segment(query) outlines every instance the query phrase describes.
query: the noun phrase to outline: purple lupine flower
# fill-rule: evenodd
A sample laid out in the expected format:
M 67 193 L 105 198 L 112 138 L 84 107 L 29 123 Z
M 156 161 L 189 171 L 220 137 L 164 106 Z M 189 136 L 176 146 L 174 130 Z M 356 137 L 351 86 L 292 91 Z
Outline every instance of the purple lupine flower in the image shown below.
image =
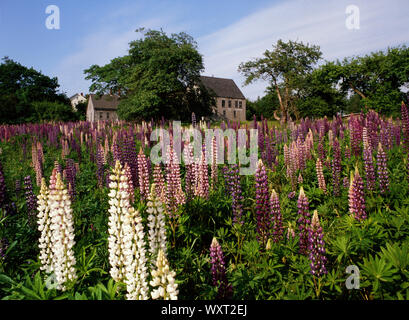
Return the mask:
M 225 265 L 224 256 L 222 249 L 216 238 L 213 238 L 210 248 L 211 267 L 212 277 L 212 283 L 217 289 L 217 299 L 226 299 L 231 298 L 233 293 L 233 289 L 227 278 Z
M 340 194 L 340 187 L 341 167 L 341 155 L 340 146 L 338 141 L 339 140 L 335 138 L 333 142 L 333 158 L 331 168 L 332 166 L 333 192 L 335 196 L 339 196 Z
M 274 242 L 278 242 L 281 240 L 283 233 L 282 217 L 279 197 L 275 190 L 273 189 L 270 199 L 270 204 L 272 216 L 273 232 L 273 236 Z
M 150 178 L 149 177 L 149 172 L 148 168 L 147 159 L 141 148 L 137 157 L 138 170 L 139 184 L 139 189 L 141 197 L 144 200 L 148 198 L 150 190 L 149 182 Z
M 267 242 L 270 235 L 271 210 L 270 205 L 270 200 L 268 184 L 268 179 L 265 167 L 261 159 L 260 159 L 256 170 L 255 177 L 256 206 L 257 227 L 258 237 L 259 243 L 260 241 L 264 248 Z
M 29 221 L 31 222 L 35 219 L 37 211 L 37 199 L 33 192 L 33 187 L 30 176 L 27 176 L 24 178 L 25 196 Z
M 306 255 L 308 247 L 308 231 L 310 223 L 309 203 L 308 199 L 305 194 L 303 187 L 301 187 L 297 204 L 299 217 L 297 221 L 299 225 L 299 234 L 300 238 L 299 243 L 299 249 L 300 253 Z
M 319 277 L 328 273 L 325 266 L 327 259 L 325 256 L 325 244 L 323 238 L 323 232 L 318 216 L 317 210 L 314 210 L 313 216 L 309 230 L 308 241 L 308 246 L 310 263 L 311 271 L 310 271 L 312 275 Z
M 294 192 L 296 191 L 291 191 L 288 195 L 288 199 L 290 199 L 290 200 L 294 198 L 296 193 Z
M 363 181 L 360 175 L 357 166 L 355 169 L 355 174 L 351 171 L 350 185 L 348 194 L 349 206 L 349 211 L 359 222 L 367 218 L 365 207 L 364 186 Z
M 379 182 L 380 192 L 383 193 L 389 191 L 389 177 L 387 167 L 387 158 L 386 154 L 383 149 L 383 148 L 380 142 L 378 146 L 377 161 L 377 169 Z
M 366 187 L 368 191 L 373 191 L 375 188 L 375 173 L 373 161 L 372 152 L 369 146 L 365 145 L 364 146 L 363 157 L 364 161 L 364 165 L 366 180 Z

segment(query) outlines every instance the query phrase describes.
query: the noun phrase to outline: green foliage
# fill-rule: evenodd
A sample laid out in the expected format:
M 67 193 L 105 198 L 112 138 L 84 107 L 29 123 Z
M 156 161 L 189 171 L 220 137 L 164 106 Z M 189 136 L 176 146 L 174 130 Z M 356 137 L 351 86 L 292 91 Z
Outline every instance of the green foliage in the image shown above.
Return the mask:
M 3 62 L 0 66 L 0 105 L 2 106 L 0 110 L 0 123 L 17 123 L 33 121 L 41 121 L 42 119 L 51 120 L 50 116 L 53 114 L 64 114 L 64 118 L 75 120 L 75 116 L 62 111 L 70 106 L 70 100 L 63 94 L 56 92 L 59 86 L 57 78 L 50 78 L 37 71 L 32 68 L 28 68 L 4 56 Z M 38 109 L 46 106 L 45 100 L 50 103 L 48 106 L 52 106 L 53 110 L 46 115 L 38 114 L 34 103 L 36 103 Z
M 32 103 L 32 107 L 33 111 L 32 117 L 30 118 L 30 122 L 56 121 L 69 121 L 75 119 L 76 115 L 72 108 L 72 106 L 58 102 L 41 101 L 37 101 Z
M 293 92 L 299 90 L 303 78 L 313 70 L 313 66 L 318 62 L 322 55 L 318 46 L 311 45 L 292 41 L 285 42 L 279 39 L 273 47 L 273 50 L 266 50 L 263 54 L 263 58 L 257 58 L 239 65 L 238 70 L 246 77 L 245 84 L 249 84 L 260 79 L 269 81 L 269 85 L 277 94 L 279 101 L 281 115 L 285 120 L 289 112 L 295 113 L 298 118 L 298 113 L 294 103 L 295 96 Z
M 153 118 L 159 120 L 162 116 L 169 119 L 189 120 L 193 111 L 198 117 L 210 115 L 213 100 L 210 94 L 200 82 L 200 72 L 204 69 L 202 57 L 197 50 L 197 45 L 193 38 L 184 32 L 168 35 L 161 31 L 138 29 L 137 32 L 142 32 L 143 38 L 130 42 L 128 55 L 114 59 L 108 64 L 104 66 L 94 65 L 84 71 L 86 78 L 92 81 L 90 88 L 91 92 L 105 93 L 110 92 L 121 92 L 121 99 L 118 109 L 118 115 L 123 119 L 129 120 L 136 119 L 140 120 Z

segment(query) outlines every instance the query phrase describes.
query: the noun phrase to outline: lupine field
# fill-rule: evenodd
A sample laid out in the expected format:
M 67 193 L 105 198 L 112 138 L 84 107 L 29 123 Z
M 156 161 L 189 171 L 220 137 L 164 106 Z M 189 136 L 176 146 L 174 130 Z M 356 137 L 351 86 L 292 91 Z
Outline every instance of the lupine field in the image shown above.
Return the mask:
M 216 126 L 222 129 L 258 129 L 258 163 L 255 175 L 239 175 L 239 164 L 217 164 L 213 159 L 209 165 L 203 158 L 196 162 L 178 164 L 173 148 L 169 149 L 169 163 L 155 166 L 150 160 L 150 150 L 156 142 L 150 142 L 150 134 L 157 126 L 172 131 L 172 122 L 163 120 L 158 122 L 82 122 L 0 125 L 0 298 L 5 299 L 65 299 L 86 300 L 183 299 L 196 300 L 233 299 L 237 300 L 304 299 L 348 300 L 409 299 L 409 107 L 402 103 L 400 118 L 387 118 L 372 111 L 343 118 L 305 119 L 285 124 L 258 119 L 244 123 L 222 122 Z M 197 128 L 203 132 L 213 124 L 192 120 L 192 124 L 184 124 L 183 129 Z M 183 143 L 183 152 L 191 156 L 191 144 Z M 349 266 L 355 266 L 359 274 L 347 272 Z

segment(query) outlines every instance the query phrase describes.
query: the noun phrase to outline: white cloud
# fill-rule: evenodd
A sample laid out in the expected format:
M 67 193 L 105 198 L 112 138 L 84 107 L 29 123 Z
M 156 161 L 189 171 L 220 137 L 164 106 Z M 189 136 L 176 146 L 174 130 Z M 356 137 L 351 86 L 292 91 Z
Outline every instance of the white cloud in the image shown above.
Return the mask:
M 243 88 L 244 78 L 237 72 L 238 64 L 260 56 L 279 39 L 301 41 L 319 45 L 325 59 L 330 60 L 347 56 L 358 55 L 400 44 L 408 41 L 405 31 L 409 29 L 409 6 L 406 0 L 374 1 L 355 0 L 354 4 L 360 8 L 360 30 L 348 30 L 345 25 L 346 16 L 345 9 L 350 4 L 349 0 L 330 1 L 320 0 L 311 1 L 301 0 L 289 0 L 280 2 L 249 15 L 224 28 L 197 39 L 199 50 L 204 55 L 205 74 L 220 77 L 233 78 L 248 98 L 253 99 L 263 95 L 267 84 L 260 81 Z M 104 65 L 112 59 L 127 53 L 128 43 L 136 38 L 135 28 L 124 28 L 126 18 L 141 26 L 156 29 L 166 26 L 166 33 L 185 31 L 189 33 L 188 20 L 175 10 L 164 8 L 155 8 L 154 12 L 138 19 L 133 15 L 144 10 L 136 5 L 133 7 L 119 8 L 106 19 L 107 24 L 101 31 L 89 35 L 82 40 L 79 50 L 70 54 L 64 58 L 54 74 L 58 74 L 60 84 L 72 94 L 76 92 L 87 92 L 90 83 L 84 80 L 83 70 L 94 64 Z M 200 21 L 196 21 L 196 29 Z
M 384 1 L 354 1 L 360 10 L 360 30 L 348 30 L 345 25 L 346 15 L 345 10 L 350 1 L 314 1 L 294 0 L 277 4 L 250 15 L 225 28 L 198 39 L 199 49 L 204 55 L 206 74 L 216 76 L 233 78 L 248 98 L 253 99 L 263 95 L 266 84 L 260 81 L 246 87 L 241 87 L 245 79 L 236 71 L 239 64 L 256 57 L 261 57 L 263 52 L 271 47 L 278 39 L 303 41 L 320 46 L 324 59 L 331 60 L 347 56 L 363 54 L 408 42 L 407 35 L 402 30 L 409 30 L 408 5 L 406 0 Z

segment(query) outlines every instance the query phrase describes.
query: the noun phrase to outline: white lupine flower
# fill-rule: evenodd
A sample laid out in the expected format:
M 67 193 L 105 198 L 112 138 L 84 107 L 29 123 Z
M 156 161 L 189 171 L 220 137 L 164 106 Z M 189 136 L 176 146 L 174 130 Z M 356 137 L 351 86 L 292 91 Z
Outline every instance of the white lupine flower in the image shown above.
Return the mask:
M 169 266 L 168 261 L 161 249 L 159 249 L 158 254 L 156 265 L 156 270 L 151 270 L 152 280 L 150 281 L 150 285 L 155 288 L 151 293 L 152 299 L 157 299 L 161 298 L 165 300 L 177 300 L 177 296 L 179 292 L 177 289 L 177 284 L 175 283 L 175 279 L 176 273 L 170 270 Z
M 110 186 L 111 190 L 109 194 L 110 198 L 109 202 L 110 206 L 108 247 L 109 251 L 109 260 L 111 267 L 110 272 L 111 276 L 115 281 L 124 282 L 127 288 L 127 300 L 141 299 L 145 300 L 149 298 L 148 284 L 147 279 L 148 275 L 146 265 L 147 262 L 145 250 L 144 234 L 142 220 L 139 214 L 129 203 L 128 182 L 127 177 L 122 169 L 119 161 L 117 161 L 113 170 L 113 174 L 110 176 L 111 180 Z
M 37 203 L 38 203 L 37 209 L 38 211 L 37 217 L 38 229 L 41 233 L 39 240 L 40 256 L 39 255 L 42 266 L 39 269 L 44 270 L 49 274 L 52 270 L 52 259 L 51 236 L 51 231 L 50 227 L 51 221 L 49 214 L 50 209 L 48 203 L 48 199 L 49 191 L 44 178 L 43 178 L 41 182 L 41 186 L 40 193 L 37 197 L 38 199 Z
M 150 194 L 148 198 L 147 206 L 148 206 L 147 212 L 149 213 L 148 220 L 148 225 L 149 229 L 148 233 L 149 243 L 149 251 L 151 255 L 151 260 L 154 265 L 155 263 L 159 249 L 161 249 L 166 257 L 166 238 L 165 221 L 165 217 L 163 213 L 163 205 L 157 196 L 155 190 L 156 190 L 154 183 L 151 188 Z
M 52 186 L 48 196 L 49 212 L 49 216 L 51 220 L 50 229 L 52 233 L 51 239 L 52 255 L 52 259 L 51 268 L 55 275 L 58 284 L 56 288 L 65 291 L 67 282 L 74 280 L 76 277 L 74 266 L 76 262 L 72 248 L 75 244 L 74 239 L 74 233 L 72 217 L 71 202 L 67 190 L 62 182 L 60 173 L 56 173 L 56 177 L 55 185 Z

